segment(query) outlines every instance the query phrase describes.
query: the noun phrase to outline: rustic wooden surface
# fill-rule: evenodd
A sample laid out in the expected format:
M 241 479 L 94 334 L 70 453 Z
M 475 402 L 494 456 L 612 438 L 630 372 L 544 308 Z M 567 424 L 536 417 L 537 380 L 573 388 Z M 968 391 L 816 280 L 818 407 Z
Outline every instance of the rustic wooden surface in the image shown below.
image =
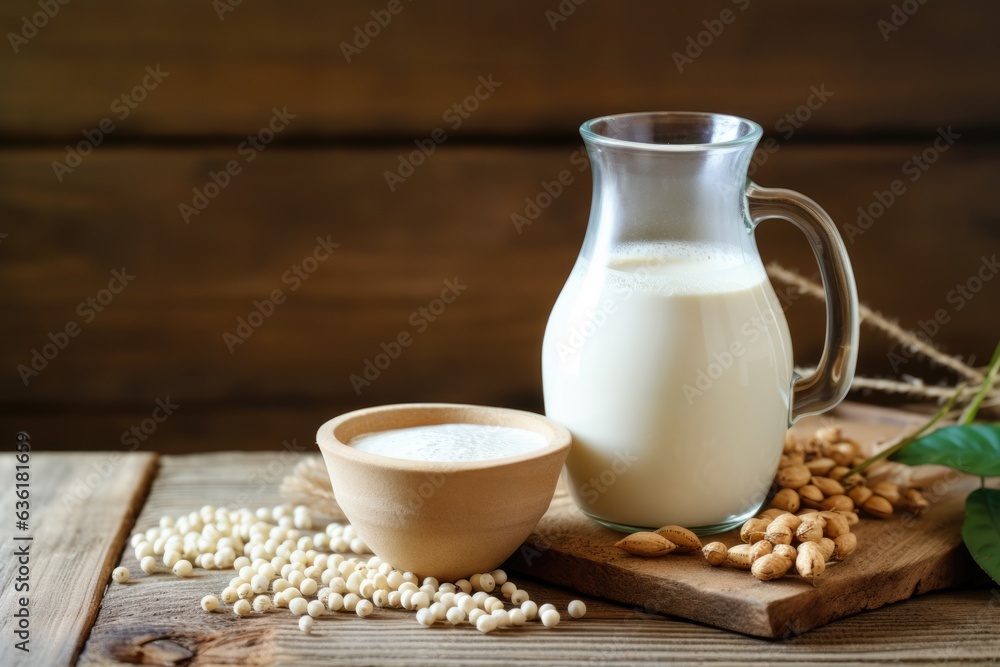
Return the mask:
M 215 4 L 199 0 L 116 1 L 65 7 L 14 57 L 8 44 L 0 68 L 6 103 L 0 107 L 0 132 L 17 137 L 59 137 L 77 134 L 108 112 L 110 101 L 140 82 L 145 66 L 159 63 L 170 75 L 131 117 L 120 123 L 115 137 L 237 134 L 256 130 L 275 104 L 300 114 L 292 133 L 308 137 L 401 137 L 407 142 L 441 124 L 443 111 L 474 91 L 477 77 L 492 73 L 503 85 L 454 135 L 486 134 L 501 137 L 573 133 L 581 120 L 606 113 L 659 108 L 735 111 L 770 124 L 805 101 L 811 86 L 825 85 L 836 98 L 806 126 L 805 133 L 904 133 L 950 123 L 982 128 L 994 127 L 1000 110 L 1000 95 L 988 78 L 1000 55 L 991 28 L 1000 17 L 996 2 L 965 0 L 925 5 L 885 39 L 877 23 L 891 19 L 892 3 L 821 0 L 804 12 L 795 0 L 648 3 L 641 0 L 589 1 L 552 27 L 545 12 L 558 10 L 560 2 L 453 3 L 447 0 L 403 1 L 403 10 L 348 64 L 340 47 L 387 2 L 301 2 L 291 9 L 279 0 L 238 3 L 219 20 Z M 34 0 L 9 0 L 0 5 L 0 25 L 18 30 L 23 16 L 39 10 Z M 688 38 L 711 42 L 681 73 L 672 55 L 689 49 Z M 697 36 L 714 20 L 718 37 Z M 727 8 L 734 17 L 723 27 L 717 20 Z
M 612 545 L 622 536 L 593 522 L 578 511 L 564 486 L 526 544 L 511 560 L 508 566 L 541 579 L 644 608 L 761 637 L 781 637 L 810 630 L 834 620 L 926 592 L 953 586 L 975 577 L 978 570 L 963 544 L 960 532 L 966 494 L 979 485 L 978 479 L 960 475 L 929 491 L 934 502 L 924 515 L 906 522 L 863 519 L 854 529 L 860 546 L 848 561 L 830 565 L 815 586 L 793 575 L 773 582 L 759 582 L 746 571 L 708 566 L 700 554 L 653 559 L 630 556 Z M 891 439 L 919 419 L 896 411 L 846 407 L 834 413 L 845 434 L 872 451 L 872 445 Z M 809 437 L 829 416 L 802 419 L 793 430 L 802 437 Z M 741 543 L 738 529 L 710 538 L 732 546 Z M 881 423 L 866 421 L 874 415 Z
M 0 637 L 0 664 L 53 665 L 73 664 L 94 622 L 106 585 L 139 510 L 155 470 L 155 455 L 146 453 L 123 455 L 117 452 L 85 454 L 65 453 L 32 453 L 30 460 L 30 509 L 29 530 L 16 535 L 31 535 L 29 591 L 16 593 L 13 586 L 18 566 L 13 552 L 22 543 L 12 540 L 14 516 L 5 516 L 0 533 Z M 14 648 L 15 613 L 20 596 L 29 597 L 30 635 L 28 655 Z M 15 461 L 12 453 L 0 457 L 0 476 L 4 481 L 4 507 L 14 510 L 13 482 Z
M 138 578 L 133 587 L 110 586 L 80 664 L 131 662 L 214 664 L 318 664 L 333 658 L 344 664 L 393 664 L 546 663 L 577 664 L 594 659 L 613 664 L 628 664 L 638 660 L 727 662 L 752 660 L 801 662 L 885 658 L 920 661 L 935 657 L 991 659 L 996 639 L 973 635 L 995 622 L 999 610 L 984 606 L 990 599 L 981 592 L 965 592 L 925 598 L 840 623 L 776 644 L 657 616 L 595 600 L 588 600 L 590 611 L 586 620 L 563 623 L 554 633 L 533 626 L 522 632 L 484 636 L 470 629 L 420 628 L 408 612 L 382 611 L 366 620 L 344 614 L 318 622 L 316 636 L 305 638 L 284 612 L 241 620 L 227 613 L 206 615 L 196 605 L 202 594 L 222 588 L 231 576 L 223 572 L 199 572 L 199 578 L 181 582 L 169 574 Z M 136 527 L 152 526 L 162 514 L 177 514 L 195 509 L 202 503 L 269 504 L 280 501 L 273 485 L 259 485 L 261 471 L 289 471 L 295 461 L 281 461 L 269 454 L 220 454 L 208 456 L 166 457 Z M 925 644 L 914 644 L 889 628 L 894 623 L 914 623 L 907 632 L 923 633 L 935 613 L 945 614 L 955 622 L 939 622 Z M 525 583 L 535 599 L 565 604 L 573 595 L 537 582 Z M 954 654 L 953 631 L 972 640 Z M 977 600 L 968 616 L 956 612 L 971 599 Z M 127 549 L 122 562 L 134 568 L 134 558 Z M 926 602 L 942 611 L 917 611 Z
M 554 632 L 536 628 L 484 636 L 467 628 L 420 628 L 408 612 L 382 610 L 366 620 L 347 615 L 321 619 L 312 637 L 303 636 L 286 612 L 240 619 L 229 613 L 205 614 L 197 604 L 204 593 L 220 591 L 233 573 L 196 571 L 196 576 L 184 581 L 167 574 L 143 575 L 130 549 L 120 550 L 126 534 L 153 526 L 161 515 L 187 513 L 206 503 L 267 505 L 280 501 L 277 491 L 280 478 L 294 467 L 295 458 L 272 453 L 229 453 L 160 457 L 158 471 L 134 528 L 122 531 L 120 540 L 103 551 L 88 549 L 76 554 L 72 564 L 101 591 L 117 559 L 134 573 L 130 585 L 109 585 L 103 594 L 67 607 L 66 600 L 75 596 L 69 579 L 61 579 L 61 590 L 39 599 L 34 611 L 40 629 L 48 618 L 52 634 L 35 633 L 34 638 L 50 644 L 74 643 L 81 638 L 56 634 L 56 619 L 98 613 L 77 664 L 223 665 L 312 664 L 377 665 L 555 664 L 576 665 L 587 662 L 629 666 L 638 662 L 729 664 L 809 664 L 854 663 L 877 664 L 995 664 L 1000 653 L 1000 639 L 994 631 L 1000 621 L 1000 592 L 979 588 L 927 594 L 778 641 L 762 640 L 586 597 L 589 615 L 580 621 L 565 620 Z M 42 476 L 42 472 L 57 469 L 83 471 L 107 457 L 105 452 L 92 454 L 38 456 L 36 498 L 46 500 L 37 517 L 69 518 L 49 513 L 63 485 L 75 479 L 69 474 Z M 523 582 L 534 598 L 562 605 L 579 595 L 528 578 Z M 1 664 L 50 665 L 71 664 L 72 651 L 45 662 L 8 655 L 9 643 L 4 640 Z M 124 508 L 97 501 L 87 519 L 92 526 Z M 150 456 L 129 455 L 121 470 L 149 470 Z M 62 531 L 73 524 L 69 521 L 49 528 Z M 141 488 L 141 474 L 135 474 L 135 489 Z

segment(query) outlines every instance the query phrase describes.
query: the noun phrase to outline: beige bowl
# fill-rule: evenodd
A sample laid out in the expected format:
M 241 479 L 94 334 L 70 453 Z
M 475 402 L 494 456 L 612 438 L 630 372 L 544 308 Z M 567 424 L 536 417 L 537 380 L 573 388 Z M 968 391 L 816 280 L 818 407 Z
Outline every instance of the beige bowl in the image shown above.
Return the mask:
M 509 409 L 457 404 L 398 404 L 364 409 L 344 414 L 321 425 L 316 439 L 326 462 L 337 501 L 350 522 L 375 554 L 398 569 L 450 581 L 496 568 L 525 541 L 549 505 L 572 439 L 566 428 L 541 415 Z M 505 426 L 530 430 L 543 436 L 549 443 L 540 449 L 506 458 L 468 462 L 429 462 L 398 459 L 361 451 L 346 445 L 354 437 L 368 432 L 447 423 L 465 423 Z

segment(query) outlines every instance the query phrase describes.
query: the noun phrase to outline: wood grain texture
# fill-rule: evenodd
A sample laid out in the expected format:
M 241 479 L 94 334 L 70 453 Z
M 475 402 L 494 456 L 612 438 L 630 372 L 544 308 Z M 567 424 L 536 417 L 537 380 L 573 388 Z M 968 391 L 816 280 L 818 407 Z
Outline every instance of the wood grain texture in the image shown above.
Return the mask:
M 213 3 L 197 0 L 133 3 L 118 1 L 64 6 L 29 42 L 0 60 L 5 102 L 0 109 L 0 133 L 10 137 L 36 136 L 70 140 L 108 115 L 117 123 L 112 139 L 157 135 L 242 135 L 260 128 L 276 104 L 298 114 L 292 134 L 352 139 L 361 136 L 425 137 L 434 127 L 448 128 L 442 113 L 474 92 L 478 76 L 491 74 L 503 84 L 451 136 L 572 135 L 581 121 L 600 114 L 665 108 L 735 112 L 770 126 L 807 101 L 811 86 L 824 86 L 834 97 L 807 123 L 804 133 L 910 132 L 949 123 L 994 128 L 1000 109 L 998 89 L 987 83 L 1000 54 L 990 28 L 1000 17 L 996 3 L 980 0 L 927 4 L 886 39 L 877 22 L 891 19 L 891 3 L 822 0 L 805 12 L 795 0 L 648 3 L 637 0 L 586 3 L 553 28 L 545 12 L 558 10 L 560 2 L 453 3 L 446 0 L 402 1 L 403 10 L 348 64 L 340 48 L 387 2 L 297 3 L 293 9 L 278 0 L 239 4 L 220 21 Z M 146 66 L 159 64 L 170 76 L 121 122 L 111 111 L 112 101 L 140 83 Z M 0 26 L 19 32 L 23 17 L 39 10 L 34 0 L 13 0 L 0 5 Z M 679 72 L 674 54 L 690 49 L 695 58 Z M 718 21 L 723 11 L 731 12 L 729 26 Z M 714 22 L 715 38 L 705 28 Z
M 573 148 L 442 148 L 392 194 L 381 174 L 393 165 L 399 150 L 270 150 L 259 156 L 188 226 L 176 207 L 237 152 L 233 150 L 102 149 L 59 184 L 49 168 L 56 152 L 41 150 L 0 150 L 0 216 L 9 235 L 0 246 L 0 283 L 16 287 L 1 291 L 0 426 L 29 429 L 55 446 L 110 447 L 168 396 L 182 407 L 141 445 L 143 449 L 173 446 L 258 449 L 277 446 L 288 437 L 310 438 L 318 423 L 350 408 L 401 401 L 456 401 L 541 409 L 540 346 L 546 319 L 580 247 L 590 206 L 590 174 L 572 163 Z M 987 358 L 1000 328 L 999 280 L 990 281 L 958 311 L 946 298 L 951 289 L 970 278 L 1000 242 L 991 184 L 1000 164 L 993 150 L 958 144 L 874 224 L 849 245 L 862 300 L 913 328 L 943 307 L 950 318 L 934 338 L 951 351 Z M 923 145 L 842 146 L 784 145 L 754 175 L 762 184 L 797 188 L 822 203 L 844 230 L 857 220 L 857 209 L 901 174 L 901 165 Z M 815 363 L 824 331 L 819 304 L 784 293 L 798 363 Z M 768 221 L 757 231 L 763 255 L 811 275 L 815 269 L 805 241 L 791 225 Z M 934 373 L 919 361 L 906 359 L 893 369 L 884 340 L 867 330 L 862 339 L 860 370 L 867 373 Z M 222 337 L 275 289 L 283 289 L 288 299 L 231 355 Z M 563 170 L 570 170 L 575 181 L 531 224 L 518 233 L 510 219 Z M 72 320 L 82 332 L 25 387 L 17 370 Z M 415 340 L 358 395 L 349 380 L 403 331 Z M 294 293 L 281 276 L 313 251 L 318 236 L 341 244 Z M 107 286 L 113 271 L 123 267 L 137 278 L 88 324 L 78 306 Z M 469 289 L 422 331 L 409 318 L 440 295 L 445 280 L 457 279 Z
M 639 662 L 729 664 L 753 662 L 771 664 L 914 664 L 994 661 L 1000 642 L 993 631 L 1000 616 L 995 591 L 973 590 L 934 593 L 860 615 L 778 642 L 762 640 L 586 597 L 589 614 L 579 622 L 567 618 L 552 632 L 533 625 L 520 630 L 483 635 L 467 627 L 423 629 L 407 611 L 378 611 L 366 620 L 342 613 L 319 619 L 313 636 L 302 635 L 286 611 L 239 619 L 230 613 L 205 614 L 197 605 L 201 595 L 221 590 L 233 573 L 196 570 L 196 576 L 184 581 L 170 575 L 136 576 L 131 586 L 110 586 L 79 664 L 304 665 L 338 664 L 351 665 L 457 665 L 480 664 L 573 665 L 592 662 L 613 665 L 633 665 Z M 295 461 L 276 462 L 274 454 L 219 453 L 199 456 L 165 456 L 136 529 L 152 527 L 161 515 L 191 512 L 206 503 L 244 502 L 252 507 L 280 502 L 277 490 L 280 477 L 262 486 L 256 481 L 261 471 L 277 468 L 290 471 Z M 552 602 L 560 608 L 579 595 L 527 578 L 523 583 L 535 600 Z M 121 562 L 134 570 L 137 564 L 127 548 Z
M 708 566 L 701 554 L 646 559 L 632 556 L 613 546 L 622 534 L 597 525 L 578 510 L 564 486 L 524 547 L 507 564 L 511 568 L 552 582 L 647 609 L 762 637 L 792 637 L 835 620 L 916 595 L 966 582 L 979 575 L 963 544 L 960 532 L 966 494 L 979 485 L 979 480 L 966 476 L 953 476 L 927 488 L 934 500 L 927 512 L 916 518 L 907 515 L 886 522 L 865 518 L 852 529 L 858 539 L 858 550 L 845 562 L 831 564 L 814 585 L 792 575 L 772 582 L 759 582 L 746 571 Z M 843 427 L 844 434 L 858 441 L 868 451 L 921 420 L 901 412 L 848 406 L 827 416 L 802 419 L 792 430 L 805 438 L 832 418 Z M 732 546 L 741 543 L 738 529 L 709 538 Z
M 98 613 L 101 598 L 155 470 L 156 455 L 146 453 L 126 455 L 111 452 L 93 453 L 39 453 L 34 451 L 30 460 L 31 485 L 29 530 L 16 535 L 31 535 L 29 591 L 15 592 L 15 577 L 19 576 L 16 549 L 25 542 L 14 542 L 11 533 L 14 516 L 6 516 L 0 534 L 0 559 L 2 565 L 0 607 L 0 634 L 0 665 L 72 665 Z M 30 637 L 28 654 L 14 648 L 15 614 L 20 596 L 29 597 Z M 14 456 L 8 453 L 0 459 L 0 476 L 4 481 L 4 506 L 13 509 Z

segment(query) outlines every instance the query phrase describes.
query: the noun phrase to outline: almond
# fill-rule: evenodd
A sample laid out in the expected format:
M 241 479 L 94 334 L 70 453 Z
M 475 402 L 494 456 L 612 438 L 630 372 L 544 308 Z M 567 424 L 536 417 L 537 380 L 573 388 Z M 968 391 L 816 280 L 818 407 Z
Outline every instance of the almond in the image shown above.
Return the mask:
M 648 557 L 662 556 L 670 553 L 677 547 L 674 543 L 655 533 L 649 532 L 637 532 L 627 536 L 614 545 L 635 556 Z
M 655 533 L 665 538 L 674 544 L 678 553 L 691 552 L 701 549 L 703 545 L 698 537 L 691 531 L 683 527 L 675 525 L 670 525 L 659 528 Z

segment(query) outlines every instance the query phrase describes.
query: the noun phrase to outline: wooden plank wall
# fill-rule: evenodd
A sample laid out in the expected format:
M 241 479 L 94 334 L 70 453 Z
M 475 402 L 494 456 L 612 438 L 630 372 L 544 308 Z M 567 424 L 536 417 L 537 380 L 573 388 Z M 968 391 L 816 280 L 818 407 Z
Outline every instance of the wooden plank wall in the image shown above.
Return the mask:
M 23 21 L 42 23 L 35 1 L 11 0 L 0 5 L 0 24 L 7 35 L 0 67 L 0 420 L 5 431 L 28 430 L 39 448 L 200 450 L 305 446 L 321 421 L 349 408 L 394 401 L 449 400 L 541 409 L 539 351 L 546 317 L 579 248 L 590 202 L 589 172 L 579 170 L 577 125 L 591 116 L 629 110 L 696 109 L 736 113 L 759 121 L 773 141 L 759 156 L 756 181 L 802 190 L 825 206 L 847 235 L 863 301 L 913 328 L 942 311 L 948 319 L 932 337 L 947 349 L 984 362 L 1000 334 L 1000 280 L 986 280 L 970 299 L 952 292 L 979 274 L 995 277 L 990 260 L 1000 247 L 996 191 L 999 45 L 992 33 L 1000 7 L 985 0 L 922 4 L 912 15 L 895 13 L 890 2 L 761 0 L 471 3 L 402 0 L 385 26 L 345 58 L 344 49 L 375 15 L 385 21 L 388 2 L 179 1 L 68 3 L 33 32 Z M 811 275 L 814 270 L 803 239 L 789 226 L 773 221 L 758 232 L 764 255 Z M 822 311 L 802 298 L 788 307 L 800 364 L 819 358 Z M 885 340 L 866 334 L 860 369 L 871 374 L 943 375 L 915 360 L 891 365 Z M 510 218 L 565 168 L 575 179 L 532 224 L 517 231 Z M 356 391 L 348 379 L 404 331 L 414 340 L 371 384 Z M 222 337 L 276 289 L 285 298 L 244 343 L 227 345 Z M 390 190 L 385 175 L 415 143 L 447 136 L 407 179 Z M 857 217 L 899 178 L 906 190 L 861 234 Z M 914 181 L 912 163 L 949 127 L 960 136 Z M 338 246 L 304 280 L 286 272 L 315 252 L 318 237 Z M 446 289 L 449 280 L 468 287 L 432 322 L 418 314 Z M 229 164 L 240 168 L 211 200 L 195 201 L 195 193 Z M 69 170 L 52 167 L 87 135 L 101 142 Z M 53 338 L 64 344 L 35 376 L 20 372 Z M 273 121 L 281 130 L 258 151 L 245 141 Z M 102 292 L 122 269 L 128 286 Z M 208 205 L 185 220 L 179 205 Z

